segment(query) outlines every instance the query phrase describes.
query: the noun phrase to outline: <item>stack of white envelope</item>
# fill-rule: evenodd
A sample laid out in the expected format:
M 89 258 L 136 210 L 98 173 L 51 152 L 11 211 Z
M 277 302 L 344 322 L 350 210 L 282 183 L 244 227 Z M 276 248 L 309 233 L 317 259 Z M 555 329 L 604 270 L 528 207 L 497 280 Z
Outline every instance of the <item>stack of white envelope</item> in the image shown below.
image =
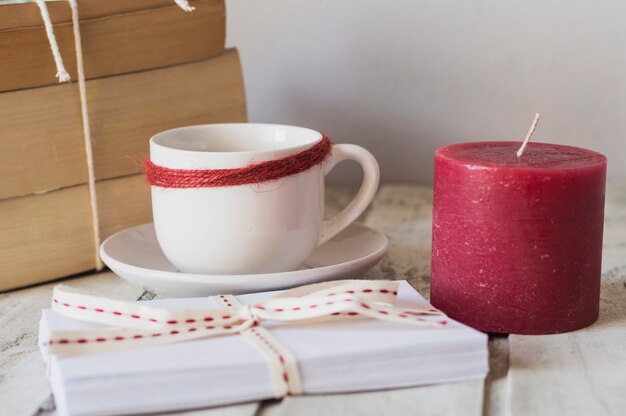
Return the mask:
M 272 398 L 274 394 L 266 362 L 259 352 L 240 335 L 228 335 L 177 343 L 67 357 L 44 354 L 58 411 L 62 415 L 105 415 L 143 413 L 223 405 Z M 355 319 L 311 324 L 266 322 L 262 324 L 297 356 L 304 394 L 334 393 L 385 389 L 484 378 L 488 370 L 487 335 L 450 320 L 450 325 L 439 328 L 427 328 L 370 319 Z M 44 345 L 52 331 L 100 328 L 104 325 L 73 320 L 48 309 L 43 311 L 40 329 L 40 345 Z M 200 307 L 218 308 L 209 298 L 149 300 L 150 305 L 171 309 Z M 397 305 L 406 308 L 428 308 L 429 304 L 406 282 L 400 282 Z M 242 303 L 251 304 L 266 300 L 280 292 L 267 292 L 237 296 Z M 430 318 L 441 320 L 441 315 Z

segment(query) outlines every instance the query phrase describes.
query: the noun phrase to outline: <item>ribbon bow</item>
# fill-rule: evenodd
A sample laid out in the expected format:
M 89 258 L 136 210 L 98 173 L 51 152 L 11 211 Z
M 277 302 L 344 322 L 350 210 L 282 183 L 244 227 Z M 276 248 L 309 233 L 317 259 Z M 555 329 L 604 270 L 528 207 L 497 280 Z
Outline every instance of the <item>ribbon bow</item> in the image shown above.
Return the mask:
M 425 327 L 443 327 L 449 324 L 446 319 L 432 319 L 432 316 L 446 316 L 438 309 L 403 309 L 393 305 L 397 296 L 398 282 L 375 280 L 345 280 L 304 286 L 286 291 L 266 301 L 253 305 L 242 305 L 233 295 L 223 295 L 211 297 L 221 307 L 217 308 L 171 310 L 146 305 L 142 302 L 124 302 L 86 294 L 63 285 L 56 286 L 53 292 L 52 309 L 62 315 L 80 320 L 109 325 L 113 327 L 90 330 L 52 331 L 47 341 L 42 342 L 42 347 L 52 354 L 67 356 L 117 349 L 189 340 L 229 334 L 239 333 L 259 349 L 268 363 L 274 384 L 275 396 L 281 397 L 287 394 L 298 394 L 302 391 L 295 356 L 259 323 L 264 320 L 283 321 L 331 321 L 358 316 Z

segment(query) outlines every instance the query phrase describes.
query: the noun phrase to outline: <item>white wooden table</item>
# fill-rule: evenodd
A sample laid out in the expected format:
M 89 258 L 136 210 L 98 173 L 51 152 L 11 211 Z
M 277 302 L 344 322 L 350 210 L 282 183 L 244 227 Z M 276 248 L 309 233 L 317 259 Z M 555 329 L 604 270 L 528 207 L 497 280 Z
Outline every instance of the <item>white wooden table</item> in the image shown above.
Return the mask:
M 322 396 L 289 397 L 279 402 L 271 401 L 180 413 L 191 415 L 326 415 L 485 415 L 626 415 L 626 182 L 609 183 L 607 195 L 601 310 L 600 320 L 589 328 L 561 335 L 492 337 L 489 342 L 491 371 L 486 380 L 381 392 Z M 0 294 L 0 416 L 55 414 L 55 409 L 36 342 L 40 310 L 50 304 L 52 283 Z M 386 257 L 364 277 L 370 278 L 407 279 L 425 296 L 429 294 L 429 275 L 432 195 L 430 188 L 404 185 L 386 185 L 381 188 L 374 202 L 361 221 L 386 233 L 390 240 L 390 248 Z M 125 300 L 150 299 L 153 295 L 126 283 L 109 272 L 74 277 L 66 280 L 68 284 L 107 296 Z M 335 210 L 350 199 L 352 190 L 334 188 L 328 190 L 327 203 L 330 210 Z

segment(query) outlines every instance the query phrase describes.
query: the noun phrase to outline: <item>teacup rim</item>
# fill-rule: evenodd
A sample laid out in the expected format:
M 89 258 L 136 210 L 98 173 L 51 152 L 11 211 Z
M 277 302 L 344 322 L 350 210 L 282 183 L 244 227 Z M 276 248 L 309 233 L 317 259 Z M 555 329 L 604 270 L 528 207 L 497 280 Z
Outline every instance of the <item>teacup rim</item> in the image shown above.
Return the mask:
M 270 123 L 251 123 L 238 122 L 234 123 L 207 123 L 190 125 L 178 127 L 161 131 L 153 135 L 149 141 L 151 147 L 155 146 L 169 152 L 171 151 L 179 154 L 200 155 L 220 155 L 225 157 L 237 155 L 242 156 L 256 156 L 280 152 L 287 152 L 300 151 L 308 148 L 314 145 L 323 139 L 324 135 L 320 132 L 310 128 L 286 124 Z M 166 134 L 178 131 L 198 128 L 215 127 L 222 127 L 224 126 L 270 127 L 276 127 L 300 130 L 312 133 L 316 138 L 304 144 L 295 144 L 288 146 L 267 150 L 219 151 L 183 149 L 157 142 L 159 137 Z

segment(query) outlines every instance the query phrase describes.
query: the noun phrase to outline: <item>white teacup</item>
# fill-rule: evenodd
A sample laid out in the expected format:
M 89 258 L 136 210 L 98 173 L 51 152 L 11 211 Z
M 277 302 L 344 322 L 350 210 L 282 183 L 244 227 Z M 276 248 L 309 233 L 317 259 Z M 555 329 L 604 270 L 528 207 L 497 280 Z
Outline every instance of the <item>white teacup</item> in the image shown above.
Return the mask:
M 330 239 L 350 224 L 366 209 L 376 192 L 379 180 L 379 170 L 377 162 L 369 152 L 361 147 L 349 144 L 333 145 L 331 154 L 326 161 L 300 173 L 266 183 L 209 188 L 165 188 L 152 186 L 152 199 L 154 223 L 159 244 L 171 263 L 182 272 L 216 274 L 243 274 L 266 273 L 294 270 L 303 263 L 316 247 Z M 235 123 L 192 126 L 160 132 L 149 140 L 151 160 L 156 165 L 177 169 L 222 169 L 239 168 L 296 154 L 316 145 L 324 137 L 321 133 L 305 128 L 281 125 Z M 356 197 L 343 211 L 328 220 L 324 220 L 324 177 L 338 162 L 349 159 L 361 164 L 365 177 Z

